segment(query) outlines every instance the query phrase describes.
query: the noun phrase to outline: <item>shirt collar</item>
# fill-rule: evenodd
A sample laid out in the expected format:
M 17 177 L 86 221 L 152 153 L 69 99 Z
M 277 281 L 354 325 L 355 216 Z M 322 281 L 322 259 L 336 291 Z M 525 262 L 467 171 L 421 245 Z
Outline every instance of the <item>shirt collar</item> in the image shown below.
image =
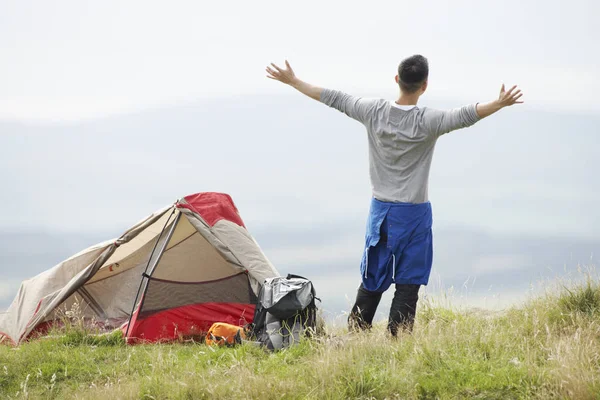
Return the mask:
M 393 106 L 400 109 L 407 111 L 412 110 L 412 109 L 418 107 L 415 105 L 400 105 L 395 102 L 396 101 L 391 101 L 392 106 Z

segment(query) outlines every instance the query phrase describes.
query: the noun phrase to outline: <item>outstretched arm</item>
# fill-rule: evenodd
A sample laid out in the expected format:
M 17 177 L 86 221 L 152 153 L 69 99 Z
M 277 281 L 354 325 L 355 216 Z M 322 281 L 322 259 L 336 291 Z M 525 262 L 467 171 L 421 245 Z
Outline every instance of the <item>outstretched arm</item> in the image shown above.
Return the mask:
M 507 93 L 505 90 L 505 86 L 503 83 L 502 85 L 498 99 L 487 103 L 481 103 L 477 104 L 476 110 L 479 118 L 484 118 L 491 115 L 496 112 L 505 107 L 510 106 L 514 104 L 520 104 L 524 102 L 519 100 L 523 94 L 520 89 L 516 90 L 518 86 L 514 85 Z
M 276 80 L 293 87 L 305 95 L 323 103 L 344 113 L 352 118 L 365 124 L 369 116 L 375 105 L 375 100 L 356 97 L 336 90 L 326 89 L 309 84 L 297 78 L 288 61 L 285 61 L 286 68 L 281 68 L 272 63 L 266 67 L 267 77 L 271 79 Z
M 267 77 L 281 82 L 295 88 L 296 89 L 307 96 L 319 101 L 323 88 L 317 87 L 300 80 L 296 76 L 287 59 L 285 62 L 287 68 L 281 68 L 271 62 L 271 65 L 266 67 Z
M 446 111 L 442 111 L 430 109 L 427 110 L 427 114 L 426 121 L 429 125 L 430 131 L 437 136 L 459 129 L 468 127 L 474 124 L 481 119 L 489 116 L 503 108 L 515 104 L 519 104 L 524 102 L 519 100 L 523 94 L 514 85 L 507 93 L 503 84 L 498 99 L 487 103 L 470 104 L 462 107 Z

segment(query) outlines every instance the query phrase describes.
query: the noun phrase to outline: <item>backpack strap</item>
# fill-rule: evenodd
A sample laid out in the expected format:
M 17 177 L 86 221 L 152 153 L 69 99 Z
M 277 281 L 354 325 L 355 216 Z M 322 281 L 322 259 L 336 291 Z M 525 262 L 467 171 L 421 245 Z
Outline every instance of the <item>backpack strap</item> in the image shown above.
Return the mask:
M 235 335 L 234 338 L 234 343 L 232 344 L 240 344 L 242 343 L 241 330 L 238 330 Z

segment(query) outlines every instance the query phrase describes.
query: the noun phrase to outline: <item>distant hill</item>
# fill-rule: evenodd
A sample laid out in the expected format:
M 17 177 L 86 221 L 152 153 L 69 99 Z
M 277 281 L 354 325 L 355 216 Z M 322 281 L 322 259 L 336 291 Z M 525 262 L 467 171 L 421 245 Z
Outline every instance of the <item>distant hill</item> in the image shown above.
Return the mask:
M 434 238 L 435 251 L 433 272 L 429 290 L 434 296 L 440 294 L 440 290 L 453 287 L 457 296 L 470 296 L 469 304 L 494 308 L 513 303 L 525 297 L 531 285 L 560 276 L 569 276 L 579 280 L 578 266 L 585 268 L 594 265 L 593 254 L 600 254 L 600 241 L 546 237 L 529 237 L 492 234 L 471 230 L 441 230 L 436 230 Z M 362 251 L 362 221 L 350 221 L 312 229 L 295 229 L 285 228 L 255 229 L 253 233 L 263 250 L 282 274 L 295 273 L 306 276 L 314 281 L 319 296 L 323 301 L 322 306 L 331 318 L 348 310 L 360 280 L 358 268 Z M 21 281 L 37 274 L 90 245 L 119 235 L 108 235 L 25 232 L 14 233 L 4 232 L 0 234 L 0 281 L 5 283 L 0 295 L 0 309 L 6 308 L 12 300 Z M 392 294 L 390 290 L 380 309 L 381 318 L 387 312 L 386 305 Z M 488 297 L 487 304 L 482 303 L 484 297 Z
M 185 194 L 210 190 L 224 191 L 233 195 L 246 221 L 255 226 L 280 224 L 309 225 L 329 220 L 361 219 L 365 215 L 370 193 L 365 132 L 362 125 L 312 100 L 300 97 L 240 96 L 152 110 L 103 119 L 64 124 L 30 124 L 0 121 L 0 227 L 80 231 L 123 227 Z M 466 130 L 454 132 L 439 140 L 431 172 L 430 193 L 437 227 L 479 227 L 485 230 L 600 238 L 600 213 L 594 211 L 600 200 L 600 181 L 596 175 L 599 115 L 550 114 L 524 107 L 504 110 Z M 442 108 L 461 105 L 457 104 L 431 104 Z
M 329 310 L 346 310 L 359 281 L 358 268 L 370 195 L 365 129 L 358 123 L 314 101 L 297 96 L 286 97 L 248 96 L 201 102 L 76 123 L 35 124 L 0 120 L 0 309 L 10 302 L 20 281 L 42 271 L 90 244 L 118 235 L 146 215 L 184 195 L 201 191 L 225 191 L 232 195 L 248 227 L 281 272 L 300 272 L 314 279 Z M 435 233 L 434 280 L 445 287 L 467 287 L 478 296 L 499 293 L 525 293 L 530 282 L 591 262 L 599 254 L 600 220 L 600 182 L 596 173 L 599 116 L 544 113 L 523 107 L 503 111 L 469 129 L 449 134 L 438 142 L 431 173 L 430 196 L 433 205 Z M 431 104 L 441 108 L 461 104 Z

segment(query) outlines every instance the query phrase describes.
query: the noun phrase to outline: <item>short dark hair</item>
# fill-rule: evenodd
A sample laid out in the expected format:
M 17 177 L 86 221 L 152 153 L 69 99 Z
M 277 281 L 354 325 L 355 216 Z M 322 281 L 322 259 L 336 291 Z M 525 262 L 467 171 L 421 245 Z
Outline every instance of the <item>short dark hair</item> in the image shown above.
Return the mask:
M 421 55 L 414 55 L 403 60 L 400 64 L 398 68 L 399 84 L 402 91 L 408 93 L 413 93 L 419 90 L 424 82 L 427 80 L 429 71 L 428 62 L 427 58 Z

